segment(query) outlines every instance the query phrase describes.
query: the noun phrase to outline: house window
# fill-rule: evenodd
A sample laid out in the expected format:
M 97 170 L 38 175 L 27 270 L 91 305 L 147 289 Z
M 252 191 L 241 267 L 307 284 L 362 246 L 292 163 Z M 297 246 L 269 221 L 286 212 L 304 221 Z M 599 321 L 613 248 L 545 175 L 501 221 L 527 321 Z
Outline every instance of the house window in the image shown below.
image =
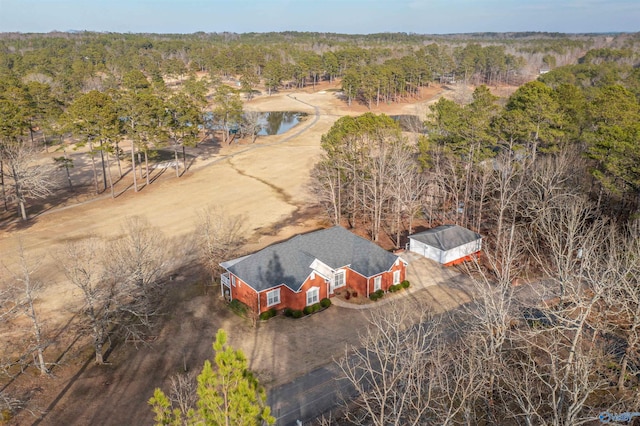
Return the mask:
M 280 302 L 280 288 L 278 288 L 267 292 L 267 305 L 268 307 L 279 304 Z
M 306 304 L 308 306 L 312 305 L 319 302 L 319 290 L 318 286 L 313 288 L 309 289 L 306 294 L 307 297 Z
M 346 282 L 345 281 L 345 272 L 344 270 L 340 270 L 335 272 L 334 277 L 334 288 L 339 288 L 343 286 L 345 286 Z
M 393 284 L 395 285 L 400 283 L 400 270 L 397 270 L 393 272 Z
M 232 286 L 234 286 L 235 288 L 236 284 L 236 277 L 233 275 L 231 275 L 231 282 Z
M 373 290 L 374 292 L 380 290 L 381 288 L 382 276 L 376 276 L 374 279 L 374 286 Z

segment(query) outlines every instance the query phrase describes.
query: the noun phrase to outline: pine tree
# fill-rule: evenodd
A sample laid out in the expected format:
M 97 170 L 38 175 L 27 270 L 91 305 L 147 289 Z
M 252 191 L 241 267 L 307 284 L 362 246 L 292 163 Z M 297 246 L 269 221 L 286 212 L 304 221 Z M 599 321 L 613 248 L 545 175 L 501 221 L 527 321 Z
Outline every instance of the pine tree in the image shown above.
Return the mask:
M 275 419 L 270 414 L 270 407 L 265 405 L 266 395 L 263 389 L 248 368 L 247 359 L 241 350 L 235 350 L 226 344 L 227 336 L 223 329 L 219 329 L 213 347 L 215 354 L 214 360 L 215 368 L 209 359 L 205 361 L 202 371 L 198 377 L 197 396 L 196 406 L 190 409 L 186 413 L 173 407 L 170 398 L 165 395 L 161 389 L 157 388 L 149 402 L 156 415 L 155 419 L 156 425 L 178 425 L 182 424 L 193 425 L 250 425 L 275 424 Z

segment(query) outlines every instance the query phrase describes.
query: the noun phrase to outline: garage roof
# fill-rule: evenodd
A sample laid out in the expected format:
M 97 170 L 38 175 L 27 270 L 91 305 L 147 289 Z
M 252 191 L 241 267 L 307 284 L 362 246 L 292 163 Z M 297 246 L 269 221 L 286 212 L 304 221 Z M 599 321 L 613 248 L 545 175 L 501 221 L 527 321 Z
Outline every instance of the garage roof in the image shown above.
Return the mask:
M 409 238 L 420 242 L 443 251 L 447 251 L 465 244 L 482 239 L 481 235 L 466 228 L 456 225 L 443 225 L 420 233 L 410 235 Z

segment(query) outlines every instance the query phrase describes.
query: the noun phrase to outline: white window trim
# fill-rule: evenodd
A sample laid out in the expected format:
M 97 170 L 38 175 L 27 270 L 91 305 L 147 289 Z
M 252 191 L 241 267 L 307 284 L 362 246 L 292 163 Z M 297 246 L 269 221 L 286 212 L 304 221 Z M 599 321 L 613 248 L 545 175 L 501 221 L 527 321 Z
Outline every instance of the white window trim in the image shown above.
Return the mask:
M 373 290 L 374 292 L 381 289 L 382 280 L 382 276 L 379 275 L 379 276 L 374 277 L 374 285 Z
M 401 273 L 400 275 L 400 270 L 397 270 L 393 272 L 393 284 L 395 285 L 400 284 L 400 279 Z
M 267 307 L 273 306 L 278 304 L 281 303 L 280 294 L 280 288 L 278 288 L 267 292 L 266 296 L 267 298 Z M 276 300 L 272 303 L 270 303 L 270 299 Z M 274 294 L 276 295 L 276 297 L 269 297 Z
M 236 279 L 235 275 L 231 274 L 231 283 L 233 287 L 236 287 Z
M 309 306 L 314 304 L 319 303 L 319 288 L 317 287 L 313 287 L 306 291 L 306 306 Z M 315 301 L 310 301 L 309 296 L 313 293 L 315 293 Z
M 344 270 L 337 270 L 336 272 L 335 270 L 333 282 L 334 284 L 333 288 L 335 289 L 340 288 L 346 286 L 346 271 Z M 336 279 L 340 274 L 343 278 L 342 279 L 342 283 L 341 285 L 337 285 Z

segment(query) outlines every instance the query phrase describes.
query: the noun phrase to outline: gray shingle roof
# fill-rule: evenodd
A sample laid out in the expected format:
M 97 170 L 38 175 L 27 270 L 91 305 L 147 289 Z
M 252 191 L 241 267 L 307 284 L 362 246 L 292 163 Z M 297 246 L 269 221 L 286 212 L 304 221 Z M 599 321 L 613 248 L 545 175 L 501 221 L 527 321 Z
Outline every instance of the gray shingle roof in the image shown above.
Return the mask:
M 339 226 L 330 228 L 296 236 L 289 240 L 265 248 L 251 255 L 221 263 L 222 266 L 259 292 L 284 283 L 287 287 L 297 292 L 312 271 L 310 266 L 316 258 L 333 269 L 346 266 L 366 277 L 370 277 L 390 269 L 399 257 Z
M 423 232 L 411 235 L 408 237 L 410 238 L 444 251 L 457 247 L 482 238 L 481 235 L 468 229 L 455 225 L 443 225 Z

